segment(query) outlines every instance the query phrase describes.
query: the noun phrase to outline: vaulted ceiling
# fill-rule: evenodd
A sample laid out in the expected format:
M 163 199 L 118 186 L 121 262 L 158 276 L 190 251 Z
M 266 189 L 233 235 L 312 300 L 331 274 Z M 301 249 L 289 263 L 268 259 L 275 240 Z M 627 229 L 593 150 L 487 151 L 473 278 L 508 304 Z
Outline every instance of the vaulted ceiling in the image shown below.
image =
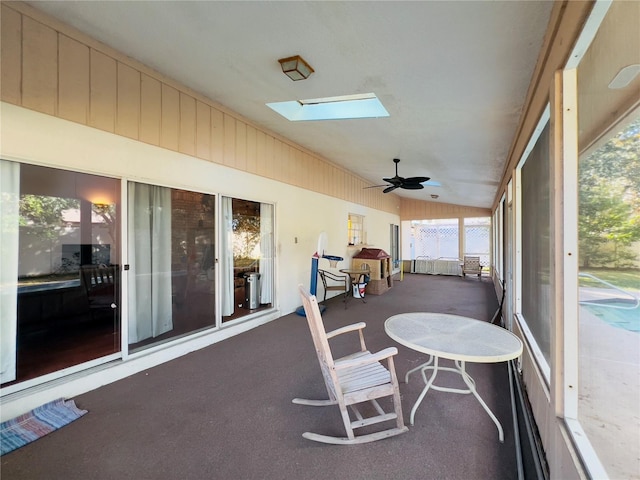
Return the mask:
M 421 190 L 395 190 L 392 194 L 432 201 L 431 194 L 440 196 L 434 201 L 490 208 L 496 193 L 542 43 L 553 2 L 549 1 L 445 1 L 54 1 L 26 2 L 234 111 L 262 127 L 283 136 L 370 181 L 372 185 L 384 184 L 381 178 L 394 176 L 393 158 L 400 158 L 399 176 L 427 176 L 440 183 L 440 187 L 428 186 Z M 301 122 L 290 122 L 264 105 L 271 102 L 316 98 L 375 92 L 390 115 L 383 118 Z M 277 59 L 300 54 L 316 71 L 306 80 L 294 82 L 283 74 Z

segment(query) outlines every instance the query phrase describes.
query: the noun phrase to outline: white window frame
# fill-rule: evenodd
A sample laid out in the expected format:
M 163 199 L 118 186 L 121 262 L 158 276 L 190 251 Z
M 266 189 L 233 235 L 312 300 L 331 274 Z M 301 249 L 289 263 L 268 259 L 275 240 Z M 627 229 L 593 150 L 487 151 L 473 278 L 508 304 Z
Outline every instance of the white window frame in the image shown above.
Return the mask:
M 544 356 L 527 324 L 522 312 L 522 189 L 521 171 L 524 165 L 540 136 L 550 119 L 550 105 L 547 104 L 530 138 L 528 143 L 519 160 L 514 173 L 513 197 L 514 201 L 514 226 L 513 230 L 515 255 L 514 262 L 514 270 L 516 274 L 513 280 L 513 287 L 515 315 L 535 361 L 536 365 L 548 388 L 551 381 L 551 366 Z M 555 328 L 552 321 L 551 329 Z M 552 343 L 551 350 L 555 347 Z
M 357 245 L 362 245 L 366 244 L 365 216 L 359 214 L 349 213 L 348 216 L 348 244 L 356 246 Z M 358 235 L 354 232 L 360 232 L 360 236 L 358 239 Z M 360 228 L 354 228 L 358 226 Z

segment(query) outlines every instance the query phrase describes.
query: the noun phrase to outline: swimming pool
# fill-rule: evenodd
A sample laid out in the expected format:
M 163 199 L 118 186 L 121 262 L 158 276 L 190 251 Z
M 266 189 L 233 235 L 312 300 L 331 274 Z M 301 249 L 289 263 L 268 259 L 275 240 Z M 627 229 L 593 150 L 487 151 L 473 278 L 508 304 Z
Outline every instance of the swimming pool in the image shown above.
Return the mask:
M 640 307 L 636 301 L 631 300 L 617 299 L 602 300 L 582 303 L 582 306 L 594 315 L 612 326 L 635 332 L 640 332 Z
M 591 274 L 580 272 L 579 277 L 586 278 L 598 283 L 600 288 L 594 287 L 579 287 L 580 304 L 594 315 L 612 326 L 635 332 L 640 332 L 640 298 L 637 293 L 632 293 L 622 289 Z

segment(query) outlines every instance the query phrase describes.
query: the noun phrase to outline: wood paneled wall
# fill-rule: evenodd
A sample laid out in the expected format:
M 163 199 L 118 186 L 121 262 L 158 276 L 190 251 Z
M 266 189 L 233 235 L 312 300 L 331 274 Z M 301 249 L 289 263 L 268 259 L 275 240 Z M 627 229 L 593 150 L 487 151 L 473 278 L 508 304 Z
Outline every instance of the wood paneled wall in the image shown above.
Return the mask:
M 485 208 L 463 206 L 445 203 L 419 201 L 410 199 L 402 198 L 400 211 L 401 221 L 419 220 L 428 219 L 461 218 L 466 217 L 491 217 L 491 209 Z
M 354 174 L 283 138 L 262 129 L 222 106 L 56 20 L 23 3 L 11 2 L 1 4 L 1 73 L 0 97 L 2 101 L 216 163 L 390 213 L 398 213 L 400 206 L 400 196 L 383 194 L 380 189 L 363 189 L 371 184 Z

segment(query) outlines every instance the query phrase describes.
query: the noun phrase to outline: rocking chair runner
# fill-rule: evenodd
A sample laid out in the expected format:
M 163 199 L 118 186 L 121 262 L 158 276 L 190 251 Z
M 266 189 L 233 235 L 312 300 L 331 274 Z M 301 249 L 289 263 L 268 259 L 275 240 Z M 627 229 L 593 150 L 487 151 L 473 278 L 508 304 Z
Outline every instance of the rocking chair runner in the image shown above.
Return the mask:
M 396 347 L 390 347 L 374 354 L 367 351 L 362 331 L 366 324 L 362 322 L 340 328 L 330 332 L 325 331 L 316 297 L 309 294 L 300 285 L 299 289 L 305 312 L 328 393 L 329 400 L 309 400 L 297 398 L 293 399 L 293 403 L 314 406 L 339 405 L 347 437 L 337 437 L 305 432 L 302 437 L 312 440 L 332 444 L 355 444 L 371 442 L 406 432 L 408 428 L 404 425 L 398 383 L 392 357 L 398 353 Z M 356 331 L 359 333 L 360 351 L 350 355 L 334 360 L 328 340 L 344 333 Z M 395 427 L 372 433 L 356 436 L 353 429 L 395 420 Z M 356 405 L 365 402 L 370 402 L 375 410 L 375 416 L 365 418 Z M 384 397 L 393 397 L 393 412 L 386 413 L 376 399 Z M 351 407 L 356 419 L 352 420 L 347 407 Z M 380 362 L 386 360 L 386 367 Z

